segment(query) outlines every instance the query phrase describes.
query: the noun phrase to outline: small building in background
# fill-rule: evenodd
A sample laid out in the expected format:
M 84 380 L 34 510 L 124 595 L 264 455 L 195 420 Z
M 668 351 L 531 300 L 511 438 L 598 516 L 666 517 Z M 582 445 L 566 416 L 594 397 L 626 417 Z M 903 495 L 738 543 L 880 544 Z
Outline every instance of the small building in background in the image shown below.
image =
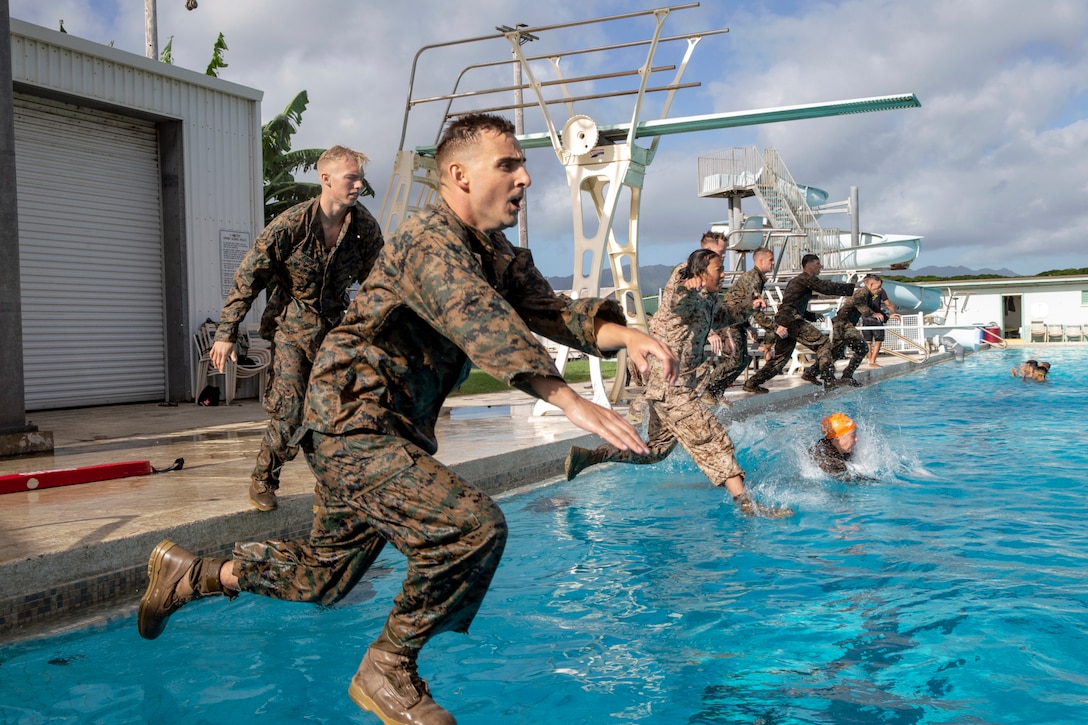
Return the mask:
M 1088 327 L 1088 275 L 1017 277 L 989 279 L 918 282 L 918 286 L 941 289 L 943 309 L 938 313 L 948 325 L 979 325 L 998 328 L 1006 339 L 1020 339 L 1026 342 L 1082 342 Z
M 0 370 L 4 385 L 23 375 L 27 410 L 150 401 L 190 400 L 191 336 L 206 318 L 217 319 L 235 268 L 263 225 L 260 91 L 13 19 L 11 38 L 21 288 L 0 291 L 0 299 L 17 294 L 21 304 L 23 340 L 2 340 L 3 344 L 23 344 L 24 370 Z

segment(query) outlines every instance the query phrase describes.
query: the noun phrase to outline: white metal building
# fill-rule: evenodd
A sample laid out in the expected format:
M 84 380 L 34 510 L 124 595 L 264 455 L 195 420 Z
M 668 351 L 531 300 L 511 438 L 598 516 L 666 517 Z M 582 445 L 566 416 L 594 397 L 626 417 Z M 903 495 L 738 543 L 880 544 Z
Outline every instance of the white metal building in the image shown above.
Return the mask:
M 260 103 L 263 92 L 12 19 L 11 37 L 25 393 L 27 410 L 190 398 L 190 336 L 205 318 L 217 319 L 233 271 L 262 226 Z
M 1088 276 L 1082 275 L 1065 276 L 1019 277 L 995 279 L 957 280 L 918 283 L 922 286 L 941 289 L 944 308 L 939 314 L 950 324 L 980 324 L 999 328 L 1005 337 L 1030 341 L 1032 324 L 1058 329 L 1088 327 Z M 1051 341 L 1057 341 L 1051 333 Z

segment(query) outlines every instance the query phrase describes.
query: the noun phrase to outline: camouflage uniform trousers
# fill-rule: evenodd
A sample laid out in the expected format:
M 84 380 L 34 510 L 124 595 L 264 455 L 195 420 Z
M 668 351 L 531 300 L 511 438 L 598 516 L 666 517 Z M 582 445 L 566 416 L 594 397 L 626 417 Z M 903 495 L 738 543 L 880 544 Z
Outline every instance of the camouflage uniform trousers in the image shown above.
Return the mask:
M 627 355 L 626 358 L 626 367 L 628 379 L 628 385 L 635 387 L 643 387 L 645 384 L 642 373 L 638 368 L 631 356 Z
M 859 330 L 849 321 L 836 316 L 833 321 L 833 360 L 842 359 L 845 355 L 846 348 L 851 349 L 852 355 L 841 375 L 843 379 L 851 378 L 867 354 L 868 347 Z
M 746 383 L 753 386 L 760 385 L 781 373 L 790 360 L 797 343 L 802 343 L 816 354 L 816 363 L 805 370 L 805 374 L 811 376 L 822 374 L 827 382 L 834 379 L 834 359 L 829 338 L 813 325 L 803 320 L 793 321 L 788 327 L 786 338 L 776 338 L 772 359 L 753 376 Z
M 609 444 L 603 444 L 590 453 L 590 465 L 605 462 L 616 462 L 643 465 L 658 463 L 666 458 L 679 442 L 714 485 L 721 486 L 731 477 L 746 475 L 735 459 L 735 447 L 725 428 L 694 391 L 685 387 L 669 388 L 663 401 L 648 400 L 649 414 L 647 437 L 648 454 L 637 454 L 619 449 Z
M 265 393 L 264 407 L 270 419 L 260 446 L 252 480 L 264 482 L 274 488 L 278 487 L 281 469 L 286 462 L 295 458 L 298 448 L 289 444 L 300 426 L 304 410 L 304 403 L 313 362 L 312 357 L 306 349 L 290 342 L 277 335 L 273 348 L 273 362 Z
M 408 558 L 407 574 L 375 647 L 412 657 L 432 636 L 444 631 L 467 632 L 501 559 L 507 535 L 506 519 L 494 501 L 416 446 L 396 436 L 367 433 L 328 435 L 315 432 L 303 437 L 301 445 L 318 482 L 315 491 L 315 514 L 310 536 L 304 540 L 237 543 L 233 553 L 233 565 L 241 590 L 283 600 L 333 604 L 345 596 L 373 563 L 388 540 Z
M 720 397 L 727 389 L 744 371 L 751 362 L 751 356 L 748 350 L 748 323 L 726 327 L 726 332 L 732 339 L 734 346 L 734 353 L 710 372 L 706 388 L 713 396 Z

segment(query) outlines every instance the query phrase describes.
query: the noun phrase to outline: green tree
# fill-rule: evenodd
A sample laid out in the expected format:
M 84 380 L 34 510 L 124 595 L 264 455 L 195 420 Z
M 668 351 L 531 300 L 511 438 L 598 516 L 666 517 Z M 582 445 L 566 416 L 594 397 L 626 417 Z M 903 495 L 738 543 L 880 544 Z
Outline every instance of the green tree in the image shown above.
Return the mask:
M 262 152 L 265 210 L 265 224 L 269 223 L 274 217 L 293 206 L 320 195 L 320 186 L 316 183 L 295 180 L 294 173 L 305 173 L 316 168 L 316 162 L 325 149 L 316 148 L 312 149 L 292 150 L 290 141 L 301 123 L 302 115 L 308 104 L 308 93 L 303 89 L 288 105 L 283 111 L 262 126 Z M 375 196 L 374 190 L 365 178 L 362 195 Z
M 1081 275 L 1088 274 L 1088 268 L 1068 268 L 1064 269 L 1050 270 L 1041 272 L 1036 276 L 1058 276 Z

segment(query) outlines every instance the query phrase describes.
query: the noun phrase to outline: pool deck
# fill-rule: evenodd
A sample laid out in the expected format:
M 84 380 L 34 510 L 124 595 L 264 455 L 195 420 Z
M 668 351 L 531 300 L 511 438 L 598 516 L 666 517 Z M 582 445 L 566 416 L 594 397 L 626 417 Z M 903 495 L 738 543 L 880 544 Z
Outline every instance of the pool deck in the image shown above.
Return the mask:
M 0 474 L 54 470 L 128 461 L 147 461 L 161 469 L 184 457 L 182 470 L 90 483 L 0 494 L 0 642 L 37 636 L 131 614 L 145 585 L 147 555 L 160 540 L 168 537 L 203 555 L 226 553 L 235 541 L 304 536 L 310 528 L 314 479 L 301 456 L 283 468 L 278 510 L 260 513 L 247 502 L 249 478 L 267 419 L 257 400 L 246 399 L 224 406 L 137 404 L 31 413 L 28 422 L 54 434 L 55 452 L 0 461 Z M 558 478 L 570 445 L 594 446 L 600 439 L 578 429 L 559 414 L 531 417 L 533 400 L 518 391 L 450 398 L 437 427 L 439 460 L 491 495 Z M 719 406 L 716 412 L 726 423 L 770 410 L 794 408 L 853 389 L 824 390 L 783 374 L 769 383 L 770 394 L 752 395 L 732 387 L 726 396 L 732 407 Z M 865 385 L 953 359 L 950 353 L 933 354 L 922 366 L 884 355 L 879 369 L 863 365 L 855 375 Z

